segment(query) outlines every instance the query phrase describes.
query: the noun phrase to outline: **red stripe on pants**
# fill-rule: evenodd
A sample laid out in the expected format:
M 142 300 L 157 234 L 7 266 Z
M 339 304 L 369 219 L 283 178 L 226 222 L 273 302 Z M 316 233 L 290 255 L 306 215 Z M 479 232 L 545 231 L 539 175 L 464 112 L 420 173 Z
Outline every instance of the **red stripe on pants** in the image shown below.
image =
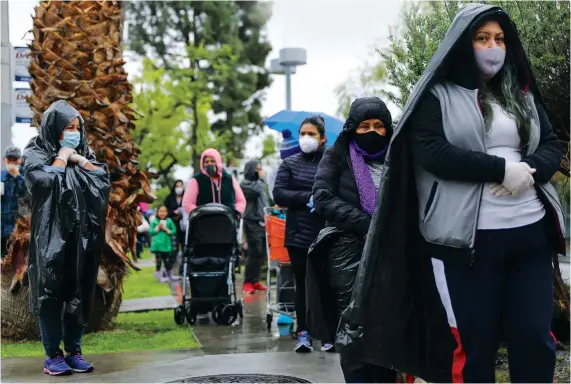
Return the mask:
M 466 356 L 462 346 L 459 333 L 457 328 L 451 328 L 451 331 L 457 344 L 457 348 L 453 351 L 452 376 L 452 383 L 464 383 L 463 375 L 463 371 L 466 361 Z

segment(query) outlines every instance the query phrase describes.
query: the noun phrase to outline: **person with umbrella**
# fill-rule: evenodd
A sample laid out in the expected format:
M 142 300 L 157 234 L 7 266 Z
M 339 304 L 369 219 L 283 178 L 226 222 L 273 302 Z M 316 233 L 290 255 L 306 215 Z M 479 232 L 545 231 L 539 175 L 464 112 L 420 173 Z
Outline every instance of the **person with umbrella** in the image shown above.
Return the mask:
M 308 248 L 324 225 L 324 220 L 314 213 L 312 191 L 316 172 L 324 151 L 326 140 L 324 119 L 318 115 L 303 120 L 299 128 L 299 142 L 302 152 L 284 159 L 279 168 L 274 187 L 273 194 L 275 203 L 288 209 L 287 213 L 285 245 L 288 251 L 295 276 L 296 295 L 295 304 L 297 324 L 297 339 L 296 352 L 311 352 L 313 348 L 306 322 L 306 268 Z

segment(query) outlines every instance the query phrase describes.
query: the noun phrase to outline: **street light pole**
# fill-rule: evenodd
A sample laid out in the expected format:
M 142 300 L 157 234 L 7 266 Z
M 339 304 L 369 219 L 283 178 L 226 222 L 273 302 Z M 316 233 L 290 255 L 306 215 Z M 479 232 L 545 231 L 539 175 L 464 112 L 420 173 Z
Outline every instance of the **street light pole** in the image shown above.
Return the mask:
M 290 66 L 285 66 L 286 87 L 286 108 L 287 110 L 291 110 L 291 75 L 292 75 Z
M 283 74 L 286 78 L 286 109 L 291 111 L 292 105 L 292 75 L 296 73 L 296 67 L 307 64 L 306 54 L 306 50 L 302 48 L 285 48 L 280 50 L 280 57 L 277 59 L 272 59 L 270 62 L 270 73 L 275 74 Z
M 0 12 L 1 28 L 0 32 L 1 44 L 1 56 L 0 60 L 1 64 L 1 79 L 0 84 L 2 84 L 0 93 L 1 97 L 1 106 L 0 147 L 2 157 L 6 148 L 11 145 L 12 111 L 12 95 L 13 81 L 11 67 L 12 53 L 9 36 L 9 14 L 8 1 L 0 1 Z M 2 169 L 5 166 L 2 162 Z

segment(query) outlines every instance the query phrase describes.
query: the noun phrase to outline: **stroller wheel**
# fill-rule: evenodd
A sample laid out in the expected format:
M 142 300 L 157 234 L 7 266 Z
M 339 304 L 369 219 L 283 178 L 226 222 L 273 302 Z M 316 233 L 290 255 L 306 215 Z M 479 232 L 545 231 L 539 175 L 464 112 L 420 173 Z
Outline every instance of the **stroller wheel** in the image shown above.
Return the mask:
M 224 306 L 221 312 L 221 323 L 225 325 L 232 325 L 235 321 L 237 318 L 238 313 L 236 307 L 233 305 L 229 304 Z
M 191 306 L 193 305 L 189 305 L 186 309 L 186 319 L 189 324 L 192 325 L 196 324 L 197 320 L 197 314 L 196 310 Z
M 268 313 L 266 316 L 266 320 L 267 330 L 271 330 L 271 326 L 273 321 L 273 317 L 272 313 Z
M 185 313 L 183 305 L 176 307 L 174 311 L 174 318 L 175 322 L 177 325 L 181 325 L 184 324 L 185 317 Z
M 244 315 L 244 302 L 242 298 L 241 298 L 233 305 L 235 305 L 238 316 L 242 319 Z
M 222 312 L 223 306 L 221 305 L 217 305 L 219 306 L 214 307 L 211 313 L 213 321 L 218 325 L 222 325 L 223 324 L 221 320 L 222 316 Z

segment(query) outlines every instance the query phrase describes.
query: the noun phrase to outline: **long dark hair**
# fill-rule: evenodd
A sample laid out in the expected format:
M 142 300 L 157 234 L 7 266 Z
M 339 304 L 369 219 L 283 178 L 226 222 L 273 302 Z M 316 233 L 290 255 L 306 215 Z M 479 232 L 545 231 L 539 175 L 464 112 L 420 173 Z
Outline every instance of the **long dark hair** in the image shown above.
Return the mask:
M 310 124 L 316 127 L 319 133 L 320 137 L 321 138 L 325 137 L 325 122 L 323 117 L 318 115 L 316 115 L 307 118 L 303 120 L 300 126 L 299 131 L 301 131 L 302 126 L 306 124 Z
M 510 56 L 506 55 L 506 60 L 500 72 L 488 83 L 482 82 L 480 89 L 480 102 L 483 114 L 486 132 L 490 131 L 492 122 L 494 118 L 491 102 L 497 102 L 508 115 L 514 119 L 517 126 L 522 148 L 528 144 L 532 133 L 531 128 L 531 115 L 524 96 L 524 93 L 517 79 L 517 70 Z

